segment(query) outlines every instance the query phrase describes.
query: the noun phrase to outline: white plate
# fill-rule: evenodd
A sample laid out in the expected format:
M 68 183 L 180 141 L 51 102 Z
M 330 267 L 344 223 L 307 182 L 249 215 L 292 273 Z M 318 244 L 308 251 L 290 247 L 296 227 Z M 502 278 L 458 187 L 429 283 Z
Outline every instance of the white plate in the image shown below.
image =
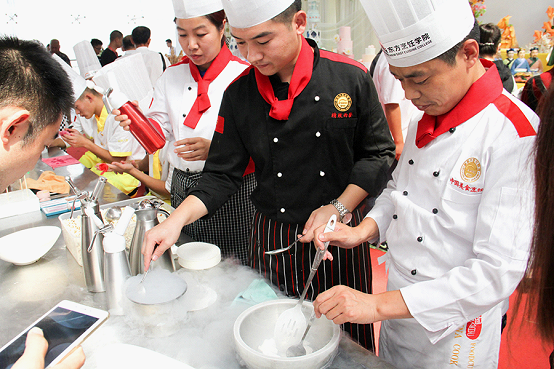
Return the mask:
M 186 364 L 185 364 L 161 354 L 141 347 L 128 344 L 114 344 L 101 348 L 95 355 L 97 362 L 97 368 L 110 369 L 120 369 L 124 368 L 143 369 L 163 368 L 166 369 L 194 369 Z
M 35 262 L 48 252 L 58 239 L 61 232 L 60 227 L 50 226 L 37 227 L 25 229 L 5 236 L 0 239 L 0 259 L 10 262 L 16 265 L 27 265 Z
M 208 269 L 217 265 L 221 260 L 221 252 L 218 246 L 209 243 L 199 242 L 190 242 L 179 246 L 177 253 L 179 257 L 179 264 L 184 268 L 194 270 Z

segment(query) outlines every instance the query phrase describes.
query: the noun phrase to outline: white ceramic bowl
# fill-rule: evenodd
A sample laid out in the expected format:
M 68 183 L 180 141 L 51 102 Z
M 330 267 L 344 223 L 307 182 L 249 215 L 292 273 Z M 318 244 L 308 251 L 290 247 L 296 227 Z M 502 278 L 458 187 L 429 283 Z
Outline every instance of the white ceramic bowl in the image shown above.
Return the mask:
M 274 336 L 274 328 L 278 317 L 285 310 L 295 306 L 298 300 L 286 299 L 279 299 L 264 302 L 251 307 L 243 312 L 236 320 L 234 326 L 234 339 L 237 352 L 244 364 L 249 368 L 256 369 L 316 369 L 328 366 L 332 361 L 337 352 L 340 338 L 340 327 L 323 316 L 315 321 L 305 340 L 305 346 L 310 353 L 304 356 L 290 358 L 281 356 L 269 350 Z M 313 310 L 312 304 L 304 301 L 303 308 L 304 313 L 307 319 Z
M 0 259 L 18 265 L 27 265 L 35 262 L 48 252 L 60 236 L 61 231 L 59 227 L 51 226 L 38 227 L 30 228 L 15 232 L 0 238 Z
M 192 270 L 200 270 L 212 268 L 218 264 L 221 260 L 221 252 L 219 247 L 210 243 L 198 242 L 189 242 L 178 247 L 177 252 L 179 264 L 184 268 Z

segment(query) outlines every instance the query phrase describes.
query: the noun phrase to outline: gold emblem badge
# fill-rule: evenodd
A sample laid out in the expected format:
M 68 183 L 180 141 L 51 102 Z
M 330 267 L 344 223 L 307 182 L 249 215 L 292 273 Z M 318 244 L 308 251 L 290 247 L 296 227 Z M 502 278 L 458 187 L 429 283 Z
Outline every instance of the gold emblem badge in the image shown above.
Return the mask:
M 351 98 L 348 94 L 344 93 L 340 93 L 335 97 L 334 101 L 334 105 L 337 110 L 341 112 L 344 112 L 349 110 L 352 104 L 352 102 Z
M 481 174 L 481 165 L 479 161 L 475 158 L 469 158 L 463 163 L 461 167 L 460 174 L 463 180 L 467 182 L 475 182 L 480 178 Z

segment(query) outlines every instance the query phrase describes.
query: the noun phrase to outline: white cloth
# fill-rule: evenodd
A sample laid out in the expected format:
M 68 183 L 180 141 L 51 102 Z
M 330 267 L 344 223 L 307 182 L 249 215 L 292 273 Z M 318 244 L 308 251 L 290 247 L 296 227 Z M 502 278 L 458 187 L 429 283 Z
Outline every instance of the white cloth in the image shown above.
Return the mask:
M 216 12 L 222 10 L 221 0 L 200 0 L 202 1 L 194 0 L 173 0 L 174 13 L 176 18 L 187 19 L 202 16 Z
M 128 156 L 128 160 L 142 160 L 146 154 L 144 149 L 132 135 L 129 131 L 124 130 L 115 119 L 115 115 L 109 114 L 105 122 L 103 130 L 99 133 L 98 129 L 93 129 L 92 135 L 95 144 L 109 151 L 112 156 Z M 91 119 L 95 127 L 97 127 L 96 117 L 94 115 Z
M 477 317 L 482 316 L 482 331 L 479 345 L 473 349 L 474 368 L 496 368 L 500 335 L 501 303 L 511 295 L 525 271 L 532 232 L 533 207 L 532 184 L 532 156 L 534 136 L 520 138 L 513 124 L 492 103 L 456 128 L 454 133 L 446 132 L 422 148 L 415 147 L 418 115 L 410 125 L 404 150 L 392 179 L 367 216 L 375 220 L 379 228 L 381 241 L 388 240 L 389 250 L 385 257 L 389 269 L 388 290 L 400 290 L 413 319 L 392 320 L 384 322 L 381 331 L 380 355 L 399 368 L 433 368 L 446 367 L 455 353 L 459 361 L 466 360 L 459 366 L 466 367 L 470 358 L 467 353 L 459 355 L 453 351 L 457 336 L 455 331 Z M 512 101 L 512 109 L 521 110 L 536 132 L 539 118 L 522 103 L 504 90 L 503 94 Z M 480 176 L 472 176 L 476 180 L 460 190 L 459 185 L 464 182 L 464 164 L 475 163 L 476 158 L 480 164 Z
M 164 58 L 166 67 L 170 65 L 169 61 L 165 55 L 161 55 L 160 53 L 153 51 L 144 46 L 141 46 L 136 49 L 143 57 L 144 62 L 148 71 L 149 76 L 152 86 L 156 86 L 154 85 L 163 72 L 163 66 L 162 57 Z
M 200 137 L 211 140 L 215 129 L 219 110 L 223 94 L 228 85 L 248 66 L 244 63 L 232 60 L 209 86 L 208 95 L 212 106 L 202 115 L 195 129 L 184 125 L 185 115 L 190 111 L 197 97 L 197 85 L 190 72 L 189 65 L 182 62 L 169 67 L 158 81 L 155 87 L 153 100 L 150 108 L 146 112 L 146 116 L 155 120 L 159 123 L 168 142 L 167 154 L 170 165 L 181 170 L 199 171 L 203 170 L 205 161 L 185 161 L 174 153 L 174 142 L 187 138 Z
M 390 72 L 388 63 L 386 58 L 381 54 L 379 57 L 375 66 L 373 77 L 373 81 L 378 93 L 379 99 L 384 111 L 386 104 L 397 104 L 400 106 L 401 114 L 401 124 L 403 137 L 405 142 L 408 126 L 413 115 L 418 114 L 419 110 L 415 107 L 411 101 L 405 98 L 405 93 L 401 85 L 401 82 L 394 77 Z
M 128 57 L 135 54 L 140 53 L 140 51 L 136 49 L 132 50 L 127 50 L 125 51 L 123 56 L 121 57 Z

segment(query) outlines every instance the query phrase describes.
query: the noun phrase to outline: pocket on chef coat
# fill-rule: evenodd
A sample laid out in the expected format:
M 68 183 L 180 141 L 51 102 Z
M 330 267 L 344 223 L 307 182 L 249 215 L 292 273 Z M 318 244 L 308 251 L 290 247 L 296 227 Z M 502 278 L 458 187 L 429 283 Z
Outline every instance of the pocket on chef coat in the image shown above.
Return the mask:
M 482 192 L 475 192 L 465 191 L 459 190 L 448 185 L 447 185 L 445 190 L 443 194 L 443 200 L 450 201 L 459 204 L 475 204 L 480 202 L 482 197 Z M 479 188 L 473 187 L 477 190 Z

